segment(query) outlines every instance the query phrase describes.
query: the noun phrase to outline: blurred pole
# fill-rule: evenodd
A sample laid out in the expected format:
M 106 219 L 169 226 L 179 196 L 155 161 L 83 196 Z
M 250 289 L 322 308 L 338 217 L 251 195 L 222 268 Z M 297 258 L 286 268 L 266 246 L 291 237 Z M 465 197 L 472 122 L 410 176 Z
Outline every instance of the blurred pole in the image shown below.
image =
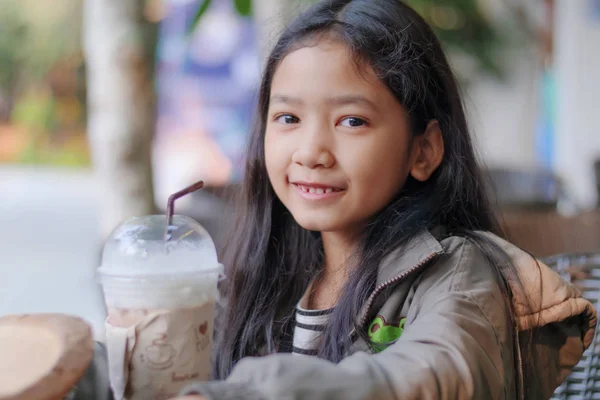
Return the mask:
M 268 55 L 286 24 L 293 16 L 299 14 L 318 0 L 253 0 L 253 12 L 258 31 L 260 50 L 263 61 Z
M 289 3 L 289 0 L 255 0 L 253 3 L 253 11 L 258 32 L 259 47 L 262 60 L 266 59 L 279 34 L 282 32 L 286 19 L 286 7 Z
M 84 0 L 84 47 L 87 71 L 88 109 L 88 135 L 94 167 L 99 184 L 101 232 L 104 238 L 122 221 L 130 217 L 153 213 L 155 208 L 153 194 L 151 160 L 151 147 L 155 118 L 155 97 L 153 87 L 154 48 L 156 43 L 156 26 L 145 19 L 144 14 L 145 0 Z

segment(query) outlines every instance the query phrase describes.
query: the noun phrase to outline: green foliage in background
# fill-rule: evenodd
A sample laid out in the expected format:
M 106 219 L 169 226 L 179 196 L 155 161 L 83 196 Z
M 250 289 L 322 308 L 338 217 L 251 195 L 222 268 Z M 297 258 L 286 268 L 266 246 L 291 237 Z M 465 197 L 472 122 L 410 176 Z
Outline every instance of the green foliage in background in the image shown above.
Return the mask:
M 497 77 L 502 77 L 502 65 L 496 53 L 503 43 L 500 32 L 486 17 L 480 8 L 477 0 L 404 0 L 416 10 L 428 21 L 449 53 L 464 55 L 473 60 L 479 69 Z M 202 17 L 212 4 L 212 0 L 200 0 L 199 5 L 189 31 L 195 29 Z M 239 15 L 250 16 L 252 12 L 252 1 L 258 0 L 232 0 Z M 304 3 L 313 3 L 317 0 L 305 0 Z
M 58 2 L 40 2 L 32 0 L 1 0 L 0 5 L 0 90 L 10 93 L 21 87 L 25 88 L 30 83 L 46 79 L 48 73 L 56 63 L 66 58 L 81 55 L 81 5 L 79 1 L 69 0 L 62 0 Z
M 247 17 L 252 15 L 252 0 L 232 0 L 235 8 L 235 9 L 239 15 Z M 190 26 L 190 31 L 196 28 L 199 22 L 202 17 L 212 4 L 212 0 L 200 0 L 199 6 L 194 16 L 192 24 Z
M 62 0 L 55 2 L 32 0 L 0 0 L 0 121 L 2 132 L 0 143 L 5 149 L 2 161 L 62 165 L 85 165 L 90 162 L 85 136 L 85 79 L 81 46 L 82 4 L 81 0 Z
M 506 43 L 501 39 L 504 35 L 499 30 L 486 16 L 482 11 L 477 0 L 408 0 L 407 2 L 429 22 L 438 37 L 450 53 L 456 52 L 461 53 L 473 59 L 477 65 L 479 69 L 497 77 L 502 77 L 503 67 L 496 52 Z
M 2 5 L 0 12 L 0 96 L 11 97 L 13 90 L 13 83 L 17 80 L 18 72 L 24 63 L 26 56 L 22 45 L 27 39 L 27 27 L 23 18 L 15 4 L 9 2 Z

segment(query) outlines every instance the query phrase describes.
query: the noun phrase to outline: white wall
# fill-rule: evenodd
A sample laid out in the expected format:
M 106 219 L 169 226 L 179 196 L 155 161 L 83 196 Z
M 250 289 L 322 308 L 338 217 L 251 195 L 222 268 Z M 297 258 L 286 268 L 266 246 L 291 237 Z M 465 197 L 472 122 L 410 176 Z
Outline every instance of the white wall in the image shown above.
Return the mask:
M 537 60 L 537 50 L 534 42 L 521 27 L 521 23 L 507 7 L 507 2 L 495 0 L 479 0 L 480 9 L 504 32 L 508 32 L 509 36 L 502 39 L 507 41 L 505 49 L 499 55 L 505 69 L 505 81 L 501 82 L 481 74 L 477 75 L 472 84 L 466 91 L 465 101 L 470 124 L 484 163 L 490 167 L 506 167 L 516 169 L 535 169 L 537 162 L 535 143 L 535 132 L 538 119 L 540 66 Z M 538 23 L 544 16 L 538 1 L 520 0 L 520 5 L 524 7 L 529 19 Z
M 591 207 L 595 204 L 596 198 L 592 162 L 600 155 L 600 12 L 594 16 L 591 12 L 591 0 L 556 0 L 556 56 L 555 61 L 558 89 L 558 109 L 557 132 L 555 145 L 556 157 L 555 168 L 565 179 L 573 195 L 582 205 Z
M 488 76 L 480 75 L 464 90 L 466 108 L 469 118 L 470 126 L 483 162 L 489 167 L 534 168 L 536 162 L 534 137 L 537 114 L 537 82 L 538 72 L 536 71 L 535 54 L 531 45 L 518 49 L 513 49 L 505 53 L 505 60 L 507 68 L 505 81 L 499 81 Z

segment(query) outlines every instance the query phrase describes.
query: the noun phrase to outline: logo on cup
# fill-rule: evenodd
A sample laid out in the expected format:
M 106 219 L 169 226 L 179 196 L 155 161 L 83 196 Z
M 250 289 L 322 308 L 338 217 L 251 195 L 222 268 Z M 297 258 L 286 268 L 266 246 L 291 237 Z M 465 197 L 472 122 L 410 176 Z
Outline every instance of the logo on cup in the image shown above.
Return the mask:
M 206 348 L 210 346 L 210 338 L 208 334 L 208 322 L 206 321 L 199 325 L 198 328 L 198 335 L 196 343 L 197 352 L 201 352 L 205 350 Z
M 201 335 L 205 335 L 207 331 L 208 327 L 208 323 L 206 320 L 204 323 L 200 325 L 198 330 Z
M 153 369 L 162 370 L 169 368 L 173 365 L 173 361 L 177 354 L 177 352 L 174 347 L 166 342 L 166 335 L 160 335 L 162 336 L 152 341 L 152 345 L 146 347 L 145 351 L 148 362 L 148 366 Z

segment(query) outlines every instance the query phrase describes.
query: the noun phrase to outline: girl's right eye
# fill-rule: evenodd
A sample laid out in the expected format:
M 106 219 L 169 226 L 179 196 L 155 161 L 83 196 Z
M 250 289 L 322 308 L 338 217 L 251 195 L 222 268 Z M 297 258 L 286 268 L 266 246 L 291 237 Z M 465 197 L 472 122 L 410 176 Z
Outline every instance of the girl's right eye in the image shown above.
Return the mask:
M 275 117 L 275 121 L 284 124 L 294 124 L 300 122 L 299 118 L 296 117 L 290 114 L 282 114 Z

